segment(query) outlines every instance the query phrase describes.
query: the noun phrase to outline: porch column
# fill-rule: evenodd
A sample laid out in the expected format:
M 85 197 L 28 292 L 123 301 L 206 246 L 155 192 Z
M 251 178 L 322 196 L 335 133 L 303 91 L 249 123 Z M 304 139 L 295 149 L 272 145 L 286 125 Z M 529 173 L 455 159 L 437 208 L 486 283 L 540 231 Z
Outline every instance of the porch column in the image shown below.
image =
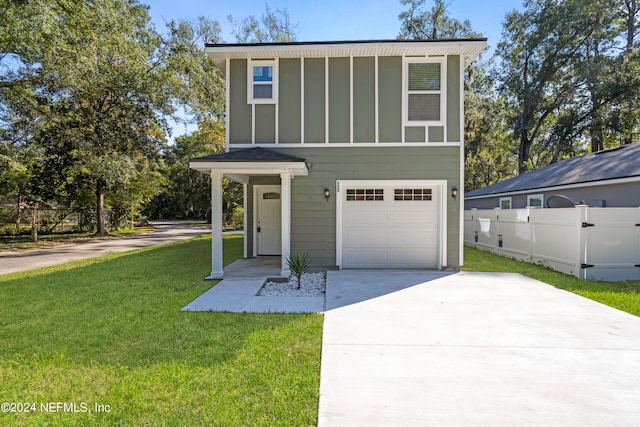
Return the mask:
M 280 173 L 281 181 L 281 262 L 281 277 L 289 277 L 289 271 L 287 261 L 290 255 L 290 240 L 291 218 L 291 181 L 292 177 L 290 173 Z
M 223 250 L 222 235 L 223 223 L 222 200 L 222 172 L 211 169 L 211 199 L 212 207 L 211 216 L 212 238 L 212 270 L 210 275 L 205 279 L 210 280 L 222 279 L 224 275 L 223 268 Z

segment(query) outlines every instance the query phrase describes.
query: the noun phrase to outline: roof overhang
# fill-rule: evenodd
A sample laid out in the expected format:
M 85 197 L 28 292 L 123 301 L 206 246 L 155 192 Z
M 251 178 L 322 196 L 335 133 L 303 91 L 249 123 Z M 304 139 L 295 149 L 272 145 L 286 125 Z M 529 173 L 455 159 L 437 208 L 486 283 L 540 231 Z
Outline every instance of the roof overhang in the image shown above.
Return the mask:
M 340 57 L 405 56 L 410 57 L 435 57 L 449 55 L 461 55 L 465 60 L 465 65 L 470 63 L 487 48 L 487 38 L 480 38 L 476 39 L 420 40 L 383 40 L 308 42 L 247 44 L 207 44 L 205 50 L 211 60 L 225 73 L 227 59 L 249 59 L 299 58 Z
M 289 174 L 291 176 L 308 176 L 308 168 L 305 159 L 262 148 L 253 148 L 217 154 L 193 159 L 189 162 L 189 167 L 203 173 L 210 174 L 214 171 L 219 171 L 226 177 L 238 182 L 247 183 L 250 176 Z

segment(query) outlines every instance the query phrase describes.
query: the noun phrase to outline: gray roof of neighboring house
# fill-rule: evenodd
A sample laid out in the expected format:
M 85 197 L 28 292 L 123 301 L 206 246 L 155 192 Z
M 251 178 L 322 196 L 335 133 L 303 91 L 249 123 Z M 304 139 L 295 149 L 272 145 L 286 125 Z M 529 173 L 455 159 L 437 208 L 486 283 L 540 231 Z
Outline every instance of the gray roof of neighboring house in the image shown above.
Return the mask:
M 250 148 L 232 151 L 223 153 L 213 154 L 206 156 L 191 159 L 192 162 L 208 162 L 212 161 L 217 162 L 304 162 L 305 159 L 271 150 L 258 147 L 254 148 Z
M 466 193 L 464 197 L 469 198 L 484 197 L 506 193 L 577 184 L 633 177 L 640 177 L 640 142 L 568 159 L 542 168 L 489 186 Z

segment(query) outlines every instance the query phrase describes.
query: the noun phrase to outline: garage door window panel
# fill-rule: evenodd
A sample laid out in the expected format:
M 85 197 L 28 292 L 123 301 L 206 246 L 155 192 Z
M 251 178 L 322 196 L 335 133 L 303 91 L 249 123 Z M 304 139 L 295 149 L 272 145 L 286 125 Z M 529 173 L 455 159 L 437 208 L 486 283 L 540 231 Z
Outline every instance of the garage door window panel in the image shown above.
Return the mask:
M 346 199 L 348 202 L 359 201 L 384 201 L 384 189 L 347 189 L 346 194 Z
M 400 189 L 396 188 L 394 191 L 394 201 L 432 201 L 432 189 Z

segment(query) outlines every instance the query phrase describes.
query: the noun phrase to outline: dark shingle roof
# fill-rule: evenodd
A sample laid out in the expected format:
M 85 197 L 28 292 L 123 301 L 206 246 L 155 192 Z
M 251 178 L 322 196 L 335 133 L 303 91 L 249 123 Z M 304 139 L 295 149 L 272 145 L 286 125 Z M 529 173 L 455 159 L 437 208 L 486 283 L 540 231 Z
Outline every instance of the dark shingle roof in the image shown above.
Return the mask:
M 222 153 L 212 154 L 207 156 L 191 159 L 192 162 L 277 162 L 304 162 L 305 159 L 271 150 L 257 147 Z
M 640 176 L 640 143 L 634 143 L 607 150 L 568 159 L 542 168 L 465 194 L 465 198 L 494 195 L 513 192 L 559 186 Z
M 361 40 L 343 40 L 321 41 L 303 41 L 281 42 L 249 43 L 205 43 L 205 47 L 215 47 L 219 46 L 230 47 L 255 47 L 286 46 L 302 46 L 325 45 L 358 44 L 396 43 L 418 43 L 429 42 L 433 43 L 448 42 L 482 41 L 486 42 L 488 38 L 447 38 L 443 39 L 383 39 Z

